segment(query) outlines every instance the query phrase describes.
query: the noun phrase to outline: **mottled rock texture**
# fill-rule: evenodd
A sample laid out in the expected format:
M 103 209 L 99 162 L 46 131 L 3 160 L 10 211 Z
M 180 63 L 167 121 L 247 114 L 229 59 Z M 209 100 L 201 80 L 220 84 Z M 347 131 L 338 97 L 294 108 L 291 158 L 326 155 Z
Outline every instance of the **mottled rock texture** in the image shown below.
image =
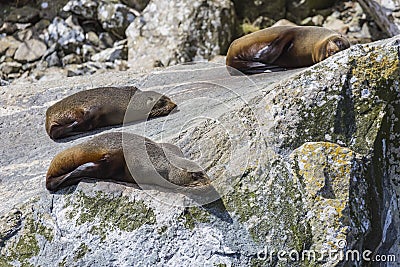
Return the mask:
M 395 35 L 400 34 L 400 0 L 387 0 L 383 1 L 379 0 L 359 0 L 360 4 L 371 14 L 376 21 L 379 26 L 391 36 Z
M 337 250 L 343 253 L 354 250 L 369 250 L 377 254 L 392 254 L 400 259 L 399 234 L 400 130 L 399 37 L 371 44 L 354 46 L 310 68 L 248 77 L 230 77 L 224 66 L 203 63 L 177 66 L 141 77 L 130 72 L 114 73 L 20 86 L 6 86 L 0 98 L 2 105 L 0 131 L 1 146 L 0 187 L 0 266 L 32 266 L 166 266 L 341 266 L 340 257 L 329 258 L 323 251 Z M 157 141 L 170 142 L 179 146 L 187 157 L 199 163 L 207 172 L 221 196 L 219 201 L 200 206 L 178 193 L 168 193 L 158 189 L 142 191 L 133 186 L 103 182 L 84 182 L 53 194 L 48 193 L 44 186 L 45 174 L 51 158 L 58 152 L 91 137 L 87 135 L 62 143 L 53 143 L 44 132 L 44 114 L 47 107 L 66 95 L 91 87 L 134 84 L 144 90 L 155 90 L 167 94 L 178 104 L 179 110 L 169 116 L 123 127 L 124 131 L 139 133 Z M 317 256 L 298 260 L 295 255 L 315 251 Z M 279 249 L 288 253 L 283 257 L 277 257 Z M 367 264 L 361 259 L 346 263 Z M 120 127 L 104 131 L 121 131 Z
M 128 28 L 126 32 L 128 39 L 128 59 L 132 68 L 141 69 L 149 69 L 153 67 L 156 62 L 160 62 L 165 66 L 191 61 L 208 60 L 217 55 L 224 54 L 227 50 L 232 39 L 235 16 L 233 5 L 230 0 L 217 0 L 207 1 L 197 0 L 188 2 L 184 0 L 173 1 L 165 0 L 150 1 L 139 18 L 138 16 Z

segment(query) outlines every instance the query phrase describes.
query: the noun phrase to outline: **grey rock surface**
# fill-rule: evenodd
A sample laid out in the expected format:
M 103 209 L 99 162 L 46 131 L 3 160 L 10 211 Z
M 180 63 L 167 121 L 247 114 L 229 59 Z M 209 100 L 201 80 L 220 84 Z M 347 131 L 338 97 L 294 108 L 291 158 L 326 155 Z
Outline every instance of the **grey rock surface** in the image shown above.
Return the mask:
M 150 0 L 121 0 L 121 2 L 130 7 L 135 9 L 136 10 L 141 11 L 146 7 Z
M 379 26 L 391 36 L 400 34 L 400 0 L 389 0 L 385 1 L 373 0 L 359 0 L 360 4 L 373 16 Z
M 286 11 L 286 1 L 282 0 L 277 1 L 255 0 L 249 0 L 251 1 L 243 0 L 233 0 L 237 14 L 239 17 L 246 18 L 250 19 L 251 21 L 255 20 L 258 16 L 263 16 L 277 20 L 285 17 Z
M 44 39 L 50 46 L 56 43 L 65 49 L 67 49 L 70 51 L 76 51 L 77 47 L 81 45 L 79 44 L 86 39 L 82 28 L 76 23 L 72 17 L 70 17 L 66 20 L 62 19 L 63 18 L 56 17 L 49 26 L 47 30 L 44 34 Z
M 148 75 L 138 75 L 131 72 L 112 73 L 4 87 L 0 96 L 2 121 L 0 135 L 2 155 L 8 156 L 0 158 L 0 264 L 15 266 L 26 264 L 37 266 L 79 265 L 84 266 L 203 266 L 223 265 L 230 266 L 342 266 L 338 257 L 306 260 L 281 260 L 275 255 L 278 250 L 299 252 L 332 250 L 347 251 L 368 249 L 378 254 L 390 254 L 400 257 L 398 211 L 399 151 L 399 102 L 399 37 L 377 43 L 354 46 L 310 68 L 245 77 L 229 75 L 224 65 L 207 63 L 185 64 L 153 72 Z M 122 130 L 144 135 L 158 142 L 170 142 L 179 146 L 187 157 L 197 162 L 206 170 L 221 197 L 219 201 L 200 206 L 180 193 L 167 193 L 158 188 L 141 190 L 133 186 L 103 182 L 88 181 L 53 194 L 46 191 L 44 185 L 46 171 L 52 157 L 58 152 L 102 132 Z M 178 104 L 179 110 L 167 116 L 121 127 L 108 128 L 58 143 L 51 141 L 44 131 L 44 115 L 47 107 L 66 96 L 89 87 L 135 85 L 144 90 L 156 90 L 169 96 Z M 356 264 L 366 264 L 361 260 Z
M 7 75 L 11 73 L 19 72 L 21 70 L 22 66 L 22 64 L 17 62 L 5 62 L 0 64 L 0 72 Z
M 39 19 L 39 10 L 29 6 L 25 6 L 20 8 L 19 8 L 12 11 L 5 19 L 5 21 L 16 23 L 33 23 L 38 21 Z
M 63 8 L 63 11 L 70 12 L 71 12 L 86 19 L 96 19 L 97 17 L 97 11 L 98 3 L 97 1 L 87 0 L 71 0 L 73 1 L 69 1 Z
M 127 28 L 133 21 L 138 14 L 137 12 L 136 15 L 134 11 L 125 5 L 118 3 L 107 3 L 107 2 L 99 5 L 97 17 L 103 28 L 104 29 L 123 39 L 125 36 L 125 31 Z
M 93 55 L 91 59 L 94 61 L 103 62 L 110 61 L 108 62 L 113 62 L 118 59 L 127 59 L 127 51 L 128 53 L 126 46 L 122 45 L 120 45 L 115 47 L 106 49 L 94 55 Z
M 15 60 L 21 62 L 32 62 L 37 60 L 41 58 L 46 52 L 47 48 L 46 44 L 39 40 L 34 39 L 30 39 L 20 44 L 20 45 L 16 51 L 14 57 Z
M 189 61 L 210 60 L 213 56 L 225 53 L 233 37 L 233 30 L 235 19 L 233 4 L 227 0 L 215 0 L 206 2 L 198 0 L 189 2 L 182 0 L 172 2 L 167 0 L 151 1 L 142 12 L 141 16 L 136 18 L 133 23 L 129 26 L 126 32 L 128 39 L 128 57 L 130 65 L 134 68 L 141 69 L 151 69 L 156 61 L 161 61 L 164 66 L 168 66 Z

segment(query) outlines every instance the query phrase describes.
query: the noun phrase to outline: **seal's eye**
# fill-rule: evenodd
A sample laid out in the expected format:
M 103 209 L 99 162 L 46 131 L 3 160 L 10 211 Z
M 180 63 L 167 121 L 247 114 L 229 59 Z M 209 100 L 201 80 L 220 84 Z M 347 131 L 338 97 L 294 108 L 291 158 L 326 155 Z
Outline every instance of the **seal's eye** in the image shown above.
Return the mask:
M 346 45 L 344 43 L 341 39 L 336 39 L 334 42 L 337 46 L 339 50 L 340 51 L 346 49 Z

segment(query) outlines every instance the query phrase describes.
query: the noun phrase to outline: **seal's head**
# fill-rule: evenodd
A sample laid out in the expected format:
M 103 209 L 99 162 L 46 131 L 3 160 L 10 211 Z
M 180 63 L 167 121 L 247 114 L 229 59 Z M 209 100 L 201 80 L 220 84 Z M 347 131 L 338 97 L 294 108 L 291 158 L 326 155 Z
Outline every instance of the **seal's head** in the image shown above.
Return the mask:
M 91 123 L 87 118 L 89 114 L 85 113 L 84 109 L 80 108 L 66 108 L 60 112 L 55 112 L 55 105 L 47 109 L 46 116 L 46 121 L 45 125 L 46 127 L 46 131 L 52 140 L 77 134 L 77 132 L 80 129 L 91 128 Z
M 341 35 L 337 34 L 336 34 L 327 38 L 315 46 L 315 62 L 319 62 L 333 55 L 350 47 L 350 43 L 346 38 Z
M 134 95 L 133 99 L 134 103 L 134 109 L 139 111 L 139 106 L 141 110 L 149 112 L 148 117 L 152 118 L 153 117 L 164 116 L 169 114 L 177 105 L 168 97 L 159 93 L 152 91 L 141 91 L 143 92 L 138 92 Z M 129 106 L 132 107 L 132 102 Z

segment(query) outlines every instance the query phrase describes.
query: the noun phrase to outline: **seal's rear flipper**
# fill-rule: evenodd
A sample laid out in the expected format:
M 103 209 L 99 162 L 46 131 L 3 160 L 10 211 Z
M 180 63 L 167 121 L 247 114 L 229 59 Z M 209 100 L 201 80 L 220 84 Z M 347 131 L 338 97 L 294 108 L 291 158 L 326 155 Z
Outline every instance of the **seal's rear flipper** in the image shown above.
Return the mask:
M 286 68 L 275 65 L 272 65 L 260 62 L 253 61 L 235 60 L 235 68 L 228 66 L 227 67 L 230 74 L 230 75 L 235 76 L 246 74 L 247 75 L 258 74 L 262 73 L 275 72 L 288 70 Z

